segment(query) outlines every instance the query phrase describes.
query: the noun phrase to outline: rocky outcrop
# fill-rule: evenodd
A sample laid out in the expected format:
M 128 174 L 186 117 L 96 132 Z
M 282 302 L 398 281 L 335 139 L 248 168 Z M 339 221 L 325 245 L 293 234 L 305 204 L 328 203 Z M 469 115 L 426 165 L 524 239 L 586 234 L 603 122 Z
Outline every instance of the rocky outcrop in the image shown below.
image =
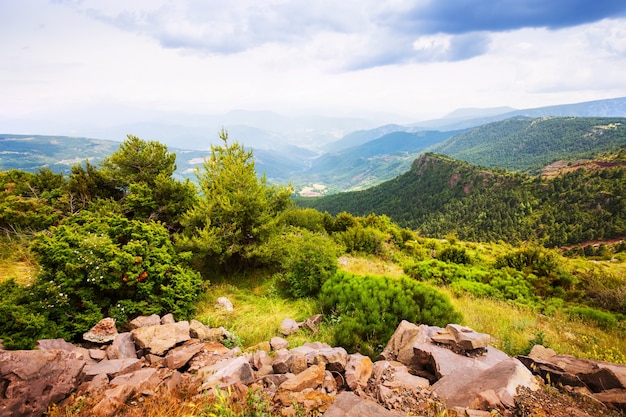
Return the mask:
M 531 371 L 540 376 L 547 382 L 581 390 L 599 401 L 626 412 L 626 365 L 617 364 L 576 358 L 569 355 L 546 354 L 544 349 L 540 348 L 532 351 L 528 356 L 520 356 L 516 357 Z
M 226 330 L 210 329 L 199 322 L 172 322 L 172 317 L 148 316 L 134 320 L 131 332 L 118 334 L 107 344 L 98 343 L 83 347 L 75 346 L 60 339 L 41 340 L 34 351 L 0 351 L 0 416 L 41 416 L 51 403 L 61 402 L 73 392 L 90 395 L 95 401 L 92 414 L 104 417 L 114 416 L 130 399 L 139 400 L 144 396 L 167 394 L 183 386 L 197 390 L 204 400 L 217 394 L 216 388 L 243 397 L 250 387 L 263 388 L 285 415 L 295 414 L 294 403 L 308 414 L 330 416 L 388 416 L 425 415 L 448 407 L 449 415 L 473 416 L 512 415 L 519 389 L 536 390 L 540 383 L 529 369 L 542 376 L 586 390 L 599 401 L 624 410 L 626 366 L 577 359 L 536 348 L 537 357 L 510 358 L 488 344 L 489 337 L 460 326 L 434 327 L 401 322 L 376 363 L 361 354 L 348 354 L 345 349 L 318 342 L 307 343 L 290 349 L 287 341 L 278 337 L 257 346 L 266 348 L 243 353 L 239 348 L 229 349 L 217 340 L 207 340 L 207 335 L 215 333 L 222 342 Z

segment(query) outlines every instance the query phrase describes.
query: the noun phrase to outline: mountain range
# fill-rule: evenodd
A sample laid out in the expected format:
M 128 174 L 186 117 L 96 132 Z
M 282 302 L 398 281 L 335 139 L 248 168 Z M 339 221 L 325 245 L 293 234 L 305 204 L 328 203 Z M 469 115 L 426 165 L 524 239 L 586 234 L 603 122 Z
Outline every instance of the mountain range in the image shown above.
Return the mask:
M 390 124 L 359 130 L 354 127 L 368 125 L 364 120 L 340 118 L 288 118 L 269 112 L 232 112 L 221 118 L 232 123 L 226 125 L 230 137 L 253 149 L 258 172 L 266 175 L 269 181 L 277 183 L 291 182 L 298 191 L 313 186 L 322 193 L 364 189 L 396 177 L 410 169 L 412 162 L 424 152 L 432 151 L 480 165 L 537 173 L 545 166 L 564 157 L 588 157 L 624 144 L 626 121 L 614 117 L 626 117 L 626 97 L 521 110 L 504 107 L 488 109 L 460 109 L 441 119 L 404 125 Z M 117 149 L 119 142 L 78 137 L 1 134 L 0 139 L 0 170 L 15 168 L 30 171 L 46 166 L 57 172 L 69 172 L 72 165 L 86 159 L 95 164 Z M 196 118 L 190 126 L 170 125 L 165 118 L 162 124 L 150 124 L 151 128 L 170 138 L 166 143 L 185 143 L 186 149 L 169 146 L 177 155 L 177 177 L 194 179 L 194 171 L 209 154 L 210 143 L 217 141 L 199 137 L 193 130 L 202 124 Z M 127 133 L 135 134 L 134 130 L 146 131 L 147 125 L 129 124 L 124 127 Z M 205 126 L 217 123 L 218 118 L 202 121 Z

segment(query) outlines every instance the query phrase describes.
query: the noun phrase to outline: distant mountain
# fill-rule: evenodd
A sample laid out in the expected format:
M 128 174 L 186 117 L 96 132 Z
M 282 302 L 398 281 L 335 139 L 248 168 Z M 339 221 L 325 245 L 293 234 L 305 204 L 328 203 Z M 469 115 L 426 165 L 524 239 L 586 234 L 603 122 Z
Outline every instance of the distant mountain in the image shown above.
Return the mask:
M 79 163 L 87 159 L 94 163 L 100 162 L 118 148 L 121 143 L 111 141 L 94 139 L 57 136 L 23 135 L 0 134 L 0 170 L 18 169 L 28 171 L 35 171 L 39 168 L 47 167 L 56 172 L 70 173 L 72 165 Z
M 518 117 L 487 124 L 456 134 L 449 139 L 431 147 L 430 151 L 443 154 L 478 165 L 489 167 L 499 167 L 511 170 L 539 173 L 545 166 L 558 160 L 565 159 L 589 158 L 618 147 L 626 146 L 626 118 L 546 117 L 529 119 Z
M 327 153 L 311 161 L 311 166 L 303 172 L 295 176 L 293 180 L 297 182 L 320 182 L 331 186 L 338 190 L 357 189 L 363 189 L 399 175 L 408 170 L 413 160 L 426 149 L 451 137 L 455 132 L 424 131 L 414 132 L 395 131 L 361 145 L 342 150 L 335 153 Z
M 390 124 L 367 130 L 359 130 L 350 133 L 338 140 L 325 145 L 324 150 L 331 153 L 340 151 L 362 145 L 368 142 L 372 141 L 390 133 L 401 131 L 406 132 L 411 130 L 405 126 L 394 124 Z
M 591 101 L 578 103 L 549 106 L 527 109 L 516 110 L 490 115 L 482 114 L 477 117 L 459 119 L 447 117 L 440 119 L 419 122 L 409 125 L 413 127 L 418 126 L 424 129 L 451 130 L 465 129 L 511 118 L 520 117 L 536 118 L 541 117 L 626 117 L 626 97 Z
M 343 193 L 316 198 L 299 198 L 298 204 L 334 214 L 344 211 L 363 217 L 371 213 L 388 215 L 392 220 L 404 226 L 417 229 L 422 235 L 441 238 L 454 232 L 460 239 L 476 241 L 495 241 L 500 239 L 511 242 L 536 240 L 548 246 L 556 246 L 578 243 L 595 239 L 609 239 L 626 236 L 626 207 L 623 203 L 623 197 L 626 193 L 626 149 L 604 156 L 595 164 L 589 164 L 555 177 L 541 179 L 525 175 L 483 168 L 444 156 L 430 153 L 421 155 L 413 164 L 409 171 L 398 177 L 366 190 Z

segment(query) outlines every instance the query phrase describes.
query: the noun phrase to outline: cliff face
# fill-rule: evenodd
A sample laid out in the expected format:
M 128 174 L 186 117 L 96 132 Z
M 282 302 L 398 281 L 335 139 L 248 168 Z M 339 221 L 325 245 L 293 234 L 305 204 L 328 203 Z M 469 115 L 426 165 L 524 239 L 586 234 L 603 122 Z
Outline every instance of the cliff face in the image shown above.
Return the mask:
M 217 388 L 234 396 L 245 396 L 249 389 L 260 389 L 268 395 L 273 408 L 283 415 L 295 412 L 294 406 L 310 415 L 341 416 L 373 416 L 434 415 L 445 408 L 458 415 L 567 415 L 593 416 L 600 410 L 605 415 L 613 415 L 601 403 L 626 411 L 626 366 L 578 359 L 537 348 L 528 357 L 512 358 L 489 345 L 491 337 L 458 325 L 448 325 L 445 329 L 402 321 L 377 361 L 358 354 L 348 354 L 343 348 L 315 342 L 289 349 L 287 341 L 277 336 L 243 354 L 239 348 L 229 349 L 223 346 L 229 334 L 222 329 L 211 329 L 196 321 L 173 322 L 172 317 L 162 320 L 157 316 L 140 318 L 134 321 L 135 329 L 119 334 L 108 326 L 95 326 L 93 331 L 110 333 L 98 339 L 108 341 L 76 346 L 59 339 L 40 341 L 35 351 L 0 351 L 0 411 L 3 416 L 41 416 L 52 403 L 61 402 L 73 393 L 89 397 L 80 415 L 112 416 L 120 413 L 132 399 L 138 408 L 146 396 L 173 396 L 182 390 L 202 394 L 201 399 L 210 403 L 218 395 Z M 597 399 L 592 408 L 556 393 L 546 396 L 547 389 L 538 390 L 542 382 L 531 371 L 539 376 Z M 549 408 L 557 403 L 566 414 Z

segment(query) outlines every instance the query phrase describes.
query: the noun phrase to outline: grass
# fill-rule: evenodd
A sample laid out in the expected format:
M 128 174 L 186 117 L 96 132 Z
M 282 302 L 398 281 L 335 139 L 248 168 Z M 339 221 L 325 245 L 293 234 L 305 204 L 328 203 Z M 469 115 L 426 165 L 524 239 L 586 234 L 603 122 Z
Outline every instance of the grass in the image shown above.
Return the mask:
M 269 340 L 275 336 L 285 337 L 279 333 L 279 328 L 283 319 L 290 318 L 301 322 L 316 314 L 321 313 L 316 299 L 304 299 L 292 300 L 282 296 L 276 286 L 275 281 L 271 276 L 265 276 L 261 270 L 252 275 L 235 277 L 231 279 L 233 283 L 223 281 L 212 284 L 200 303 L 196 315 L 196 319 L 211 327 L 222 327 L 235 334 L 240 341 L 243 348 L 247 348 Z M 332 343 L 333 337 L 332 330 L 327 324 L 322 324 L 318 333 L 314 335 L 309 332 L 301 331 L 286 338 L 290 343 L 291 348 L 314 340 L 323 342 Z M 234 304 L 234 311 L 230 312 L 214 305 L 218 297 L 226 297 Z
M 626 364 L 626 334 L 617 330 L 604 330 L 589 322 L 573 318 L 560 310 L 551 316 L 540 314 L 528 307 L 491 299 L 483 298 L 478 299 L 466 296 L 462 297 L 451 297 L 452 304 L 464 314 L 464 324 L 479 332 L 490 334 L 494 339 L 494 346 L 510 355 L 525 354 L 534 342 L 539 342 L 561 354 L 568 354 L 578 357 Z

